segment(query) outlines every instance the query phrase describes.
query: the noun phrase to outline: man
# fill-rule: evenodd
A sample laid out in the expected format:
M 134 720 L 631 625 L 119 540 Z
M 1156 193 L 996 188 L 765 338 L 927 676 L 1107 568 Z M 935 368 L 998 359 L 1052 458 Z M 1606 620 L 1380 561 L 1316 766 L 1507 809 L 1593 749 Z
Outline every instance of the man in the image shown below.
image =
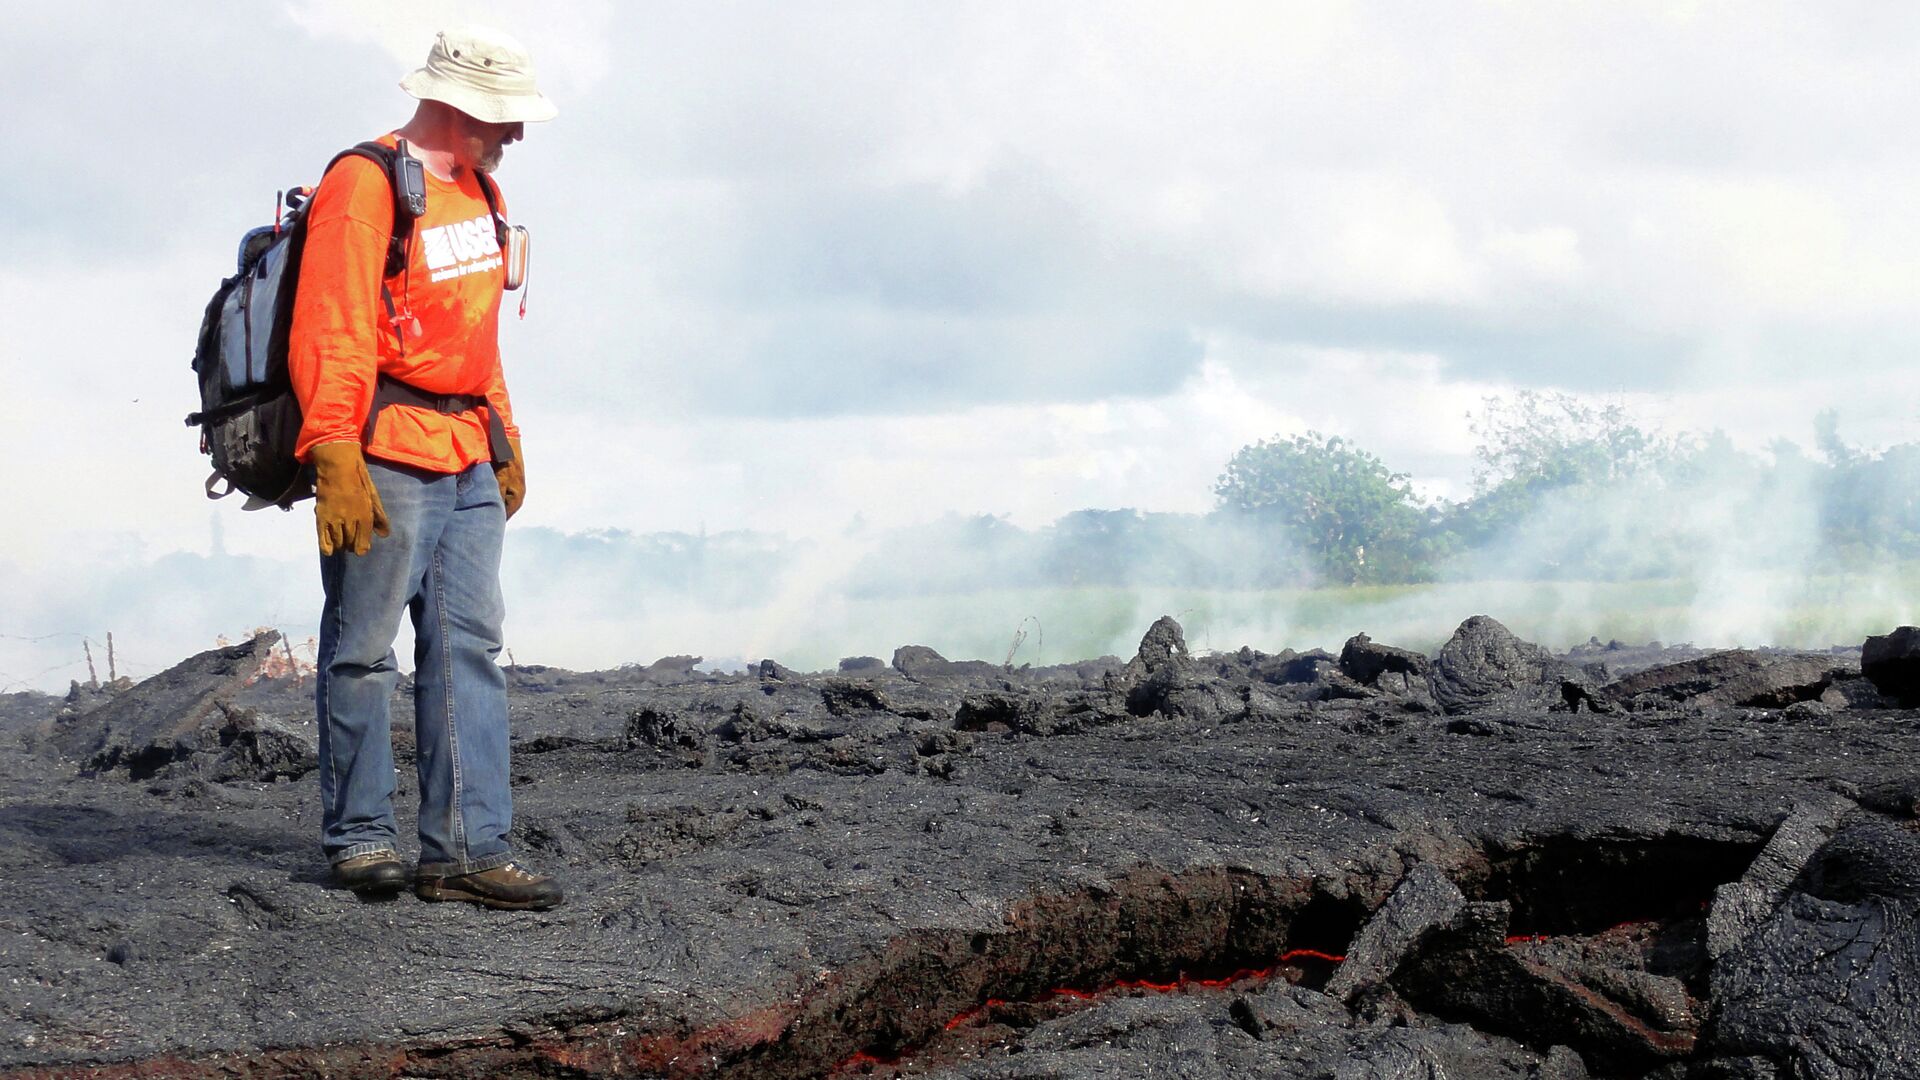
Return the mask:
M 511 823 L 505 678 L 497 664 L 504 614 L 498 573 L 504 526 L 525 497 L 523 464 L 498 352 L 497 324 L 504 280 L 489 174 L 529 121 L 549 120 L 557 111 L 535 87 L 530 56 L 516 41 L 496 31 L 468 28 L 440 33 L 425 65 L 400 83 L 420 104 L 409 123 L 377 141 L 423 163 L 426 212 L 414 221 L 399 274 L 383 274 L 399 211 L 388 173 L 367 157 L 346 156 L 327 172 L 312 199 L 289 343 L 289 368 L 305 419 L 295 454 L 315 468 L 317 526 L 324 591 L 316 698 L 325 849 L 337 883 L 363 893 L 396 892 L 409 881 L 396 844 L 389 704 L 399 676 L 392 647 L 403 608 L 413 620 L 420 857 L 412 884 L 422 900 L 464 900 L 497 908 L 544 909 L 562 902 L 559 884 L 514 862 L 507 839 Z

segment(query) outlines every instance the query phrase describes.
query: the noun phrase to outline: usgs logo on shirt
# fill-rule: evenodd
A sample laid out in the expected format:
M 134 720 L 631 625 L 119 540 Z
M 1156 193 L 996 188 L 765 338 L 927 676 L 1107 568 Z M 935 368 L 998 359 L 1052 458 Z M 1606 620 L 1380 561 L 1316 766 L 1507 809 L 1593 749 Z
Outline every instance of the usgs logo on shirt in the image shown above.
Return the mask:
M 426 264 L 431 273 L 431 281 L 438 282 L 472 273 L 483 272 L 501 266 L 499 247 L 491 215 L 483 214 L 469 220 L 423 230 L 420 234 L 423 241 Z

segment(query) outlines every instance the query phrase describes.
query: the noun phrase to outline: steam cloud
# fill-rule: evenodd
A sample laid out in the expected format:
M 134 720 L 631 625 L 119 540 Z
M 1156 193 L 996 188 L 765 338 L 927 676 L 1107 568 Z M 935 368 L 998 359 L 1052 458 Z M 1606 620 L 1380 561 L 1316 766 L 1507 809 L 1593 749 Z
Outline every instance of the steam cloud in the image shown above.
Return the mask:
M 769 658 L 810 670 L 862 653 L 886 658 L 896 644 L 926 643 L 950 656 L 1039 664 L 1131 652 L 1143 628 L 1161 613 L 1179 615 L 1198 649 L 1337 647 L 1355 631 L 1412 648 L 1435 648 L 1467 614 L 1491 613 L 1524 636 L 1560 648 L 1596 637 L 1706 645 L 1828 647 L 1915 620 L 1920 578 L 1913 565 L 1870 550 L 1836 550 L 1827 529 L 1837 475 L 1779 445 L 1770 468 L 1733 452 L 1695 454 L 1681 477 L 1631 476 L 1609 485 L 1552 492 L 1492 542 L 1445 562 L 1434 584 L 1318 589 L 1299 583 L 1301 560 L 1267 529 L 1215 515 L 1082 511 L 1029 531 L 992 516 L 954 516 L 904 530 L 852 527 L 833 537 L 802 539 L 749 531 L 696 534 L 515 529 L 504 571 L 513 659 L 589 669 L 695 652 L 714 668 Z M 55 691 L 86 675 L 80 642 L 116 631 L 121 673 L 144 677 L 225 635 L 274 624 L 297 642 L 311 635 L 320 599 L 312 562 L 225 554 L 175 553 L 68 570 L 0 564 L 0 589 L 15 600 L 10 621 L 46 636 L 0 638 L 0 686 Z M 1911 511 L 1910 464 L 1870 474 L 1851 499 Z M 410 668 L 406 631 L 396 649 Z M 96 643 L 96 669 L 105 678 L 105 655 Z

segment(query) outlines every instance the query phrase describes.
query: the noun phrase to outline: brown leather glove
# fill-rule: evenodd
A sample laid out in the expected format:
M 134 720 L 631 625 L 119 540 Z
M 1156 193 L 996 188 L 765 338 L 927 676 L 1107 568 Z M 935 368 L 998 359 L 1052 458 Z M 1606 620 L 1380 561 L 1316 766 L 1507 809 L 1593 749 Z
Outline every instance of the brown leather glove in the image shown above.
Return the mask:
M 513 461 L 496 467 L 496 475 L 508 520 L 514 515 L 523 503 L 525 494 L 524 458 L 519 438 L 508 439 L 513 455 Z
M 356 555 L 366 555 L 375 534 L 385 537 L 390 534 L 390 526 L 378 493 L 371 480 L 360 445 L 352 442 L 333 442 L 316 445 L 310 450 L 310 460 L 316 471 L 316 524 L 321 555 L 331 555 L 337 550 L 349 551 Z

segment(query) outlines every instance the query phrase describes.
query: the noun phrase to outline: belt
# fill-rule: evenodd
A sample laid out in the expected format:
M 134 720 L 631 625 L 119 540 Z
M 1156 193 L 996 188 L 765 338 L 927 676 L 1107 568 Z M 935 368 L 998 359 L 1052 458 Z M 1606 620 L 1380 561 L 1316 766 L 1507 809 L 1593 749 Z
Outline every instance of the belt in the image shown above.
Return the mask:
M 486 411 L 490 458 L 494 465 L 503 465 L 511 462 L 514 456 L 499 411 L 491 406 L 483 395 L 430 393 L 383 373 L 379 375 L 374 395 L 362 436 L 363 443 L 370 442 L 379 413 L 385 406 L 398 404 L 424 409 L 448 415 L 457 415 L 478 409 Z

